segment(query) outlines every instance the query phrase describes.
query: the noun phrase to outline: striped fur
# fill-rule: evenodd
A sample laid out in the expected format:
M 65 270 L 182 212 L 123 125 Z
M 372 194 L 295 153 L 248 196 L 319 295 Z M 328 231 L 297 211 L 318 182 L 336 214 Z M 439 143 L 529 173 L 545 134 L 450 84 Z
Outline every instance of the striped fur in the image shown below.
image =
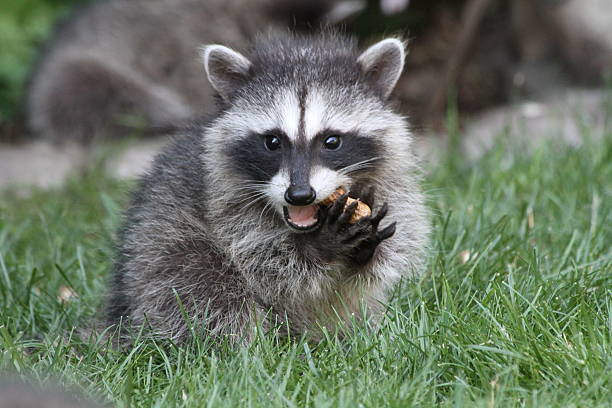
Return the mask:
M 420 186 L 418 164 L 411 150 L 412 139 L 405 119 L 393 110 L 387 97 L 403 65 L 403 43 L 387 39 L 381 52 L 359 54 L 354 40 L 330 32 L 313 36 L 262 36 L 244 56 L 214 55 L 222 65 L 208 71 L 213 87 L 221 89 L 220 111 L 211 121 L 192 126 L 157 159 L 150 173 L 141 182 L 121 232 L 108 312 L 111 324 L 126 320 L 137 325 L 148 324 L 158 334 L 182 340 L 191 333 L 182 311 L 204 332 L 249 342 L 258 321 L 265 328 L 278 327 L 296 334 L 307 332 L 316 339 L 322 327 L 338 330 L 354 318 L 362 319 L 364 310 L 373 321 L 378 319 L 389 288 L 403 276 L 413 277 L 422 271 L 427 257 L 429 222 Z M 341 185 L 348 189 L 361 185 L 371 185 L 375 190 L 375 211 L 385 202 L 390 208 L 382 224 L 397 222 L 396 234 L 380 243 L 369 261 L 357 266 L 321 239 L 318 231 L 298 234 L 283 219 L 284 196 L 298 161 L 309 168 L 306 177 L 316 192 L 316 204 Z M 286 146 L 304 146 L 305 157 L 294 152 L 291 160 L 281 160 L 275 170 L 263 171 L 271 164 L 258 156 L 261 135 L 272 130 L 284 134 Z M 322 131 L 346 135 L 346 152 L 339 150 L 331 164 L 318 146 Z M 266 179 L 252 180 L 246 173 L 265 174 Z M 248 70 L 231 63 L 249 61 Z M 376 155 L 365 161 L 357 158 L 375 151 Z M 395 78 L 379 77 L 379 71 L 387 72 Z

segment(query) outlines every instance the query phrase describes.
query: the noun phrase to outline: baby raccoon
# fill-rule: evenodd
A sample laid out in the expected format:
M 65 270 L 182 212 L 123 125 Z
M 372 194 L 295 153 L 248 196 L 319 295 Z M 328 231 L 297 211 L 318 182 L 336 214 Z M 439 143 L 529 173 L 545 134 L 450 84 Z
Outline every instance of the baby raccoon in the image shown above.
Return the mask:
M 388 99 L 401 73 L 405 55 L 403 42 L 389 37 L 359 53 L 353 39 L 329 32 L 310 36 L 290 34 L 259 37 L 245 55 L 221 45 L 208 45 L 201 52 L 207 78 L 218 95 L 219 113 L 208 122 L 193 126 L 156 159 L 152 169 L 141 181 L 119 236 L 118 253 L 107 311 L 111 323 L 127 322 L 149 327 L 156 333 L 179 341 L 189 335 L 191 324 L 207 335 L 229 336 L 239 342 L 249 342 L 257 325 L 293 334 L 308 332 L 312 339 L 320 336 L 322 327 L 334 332 L 355 321 L 380 316 L 387 291 L 400 277 L 417 275 L 425 264 L 429 225 L 406 121 L 392 109 Z M 345 206 L 349 195 L 371 206 L 373 212 L 355 223 L 349 222 L 358 202 Z M 322 204 L 339 186 L 349 192 L 330 205 Z

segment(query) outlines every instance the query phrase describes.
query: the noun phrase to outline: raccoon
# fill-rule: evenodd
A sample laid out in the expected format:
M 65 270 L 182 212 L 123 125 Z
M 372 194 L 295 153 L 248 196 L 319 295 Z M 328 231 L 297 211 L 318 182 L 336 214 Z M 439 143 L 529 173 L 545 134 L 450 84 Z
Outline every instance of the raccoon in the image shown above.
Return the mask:
M 388 290 L 401 276 L 414 276 L 421 271 L 426 261 L 429 225 L 416 161 L 411 151 L 412 138 L 406 120 L 394 111 L 390 95 L 404 67 L 404 43 L 395 37 L 382 40 L 359 54 L 355 39 L 333 32 L 309 35 L 289 34 L 260 36 L 244 55 L 223 45 L 207 45 L 201 52 L 206 76 L 218 95 L 219 113 L 209 120 L 192 126 L 157 157 L 150 172 L 141 180 L 119 236 L 118 251 L 107 309 L 108 322 L 150 327 L 154 333 L 180 341 L 195 332 L 249 343 L 257 326 L 294 335 L 321 336 L 322 329 L 341 332 L 355 321 L 375 322 L 381 315 Z M 348 195 L 371 206 L 373 213 L 353 224 L 349 222 L 357 201 L 345 208 Z M 320 204 L 341 185 L 347 192 L 330 206 Z
M 72 141 L 80 144 L 141 131 L 159 133 L 196 116 L 210 105 L 214 106 L 212 90 L 201 71 L 197 56 L 197 47 L 204 42 L 222 42 L 240 48 L 248 45 L 252 37 L 264 27 L 271 29 L 310 27 L 325 23 L 332 14 L 339 19 L 338 10 L 343 2 L 338 0 L 101 0 L 82 7 L 58 27 L 32 74 L 26 92 L 27 123 L 32 134 L 59 142 Z

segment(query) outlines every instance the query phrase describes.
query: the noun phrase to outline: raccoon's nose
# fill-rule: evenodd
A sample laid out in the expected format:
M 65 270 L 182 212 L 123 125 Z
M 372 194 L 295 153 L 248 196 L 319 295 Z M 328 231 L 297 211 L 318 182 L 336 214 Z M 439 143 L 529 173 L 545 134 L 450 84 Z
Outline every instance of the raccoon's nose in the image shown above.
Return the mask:
M 290 186 L 285 193 L 285 201 L 291 205 L 298 206 L 303 206 L 311 204 L 315 200 L 316 196 L 316 192 L 312 187 L 308 186 Z

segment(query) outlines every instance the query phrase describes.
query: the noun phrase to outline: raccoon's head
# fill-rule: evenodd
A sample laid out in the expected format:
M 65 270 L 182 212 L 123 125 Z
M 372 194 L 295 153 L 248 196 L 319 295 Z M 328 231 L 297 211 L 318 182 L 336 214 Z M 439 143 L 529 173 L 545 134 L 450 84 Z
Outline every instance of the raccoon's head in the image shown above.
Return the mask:
M 216 171 L 223 172 L 224 188 L 235 190 L 237 199 L 251 200 L 258 203 L 260 213 L 267 214 L 265 209 L 273 209 L 274 217 L 282 218 L 293 232 L 311 232 L 321 224 L 321 202 L 341 186 L 348 190 L 357 183 L 377 183 L 381 170 L 398 151 L 404 151 L 409 142 L 405 121 L 389 107 L 388 98 L 402 72 L 405 54 L 403 41 L 392 38 L 382 40 L 360 54 L 352 39 L 329 33 L 321 36 L 292 36 L 260 38 L 246 56 L 221 45 L 205 46 L 202 53 L 208 79 L 217 92 L 222 112 L 211 128 L 211 135 L 206 141 L 207 149 L 215 155 Z

